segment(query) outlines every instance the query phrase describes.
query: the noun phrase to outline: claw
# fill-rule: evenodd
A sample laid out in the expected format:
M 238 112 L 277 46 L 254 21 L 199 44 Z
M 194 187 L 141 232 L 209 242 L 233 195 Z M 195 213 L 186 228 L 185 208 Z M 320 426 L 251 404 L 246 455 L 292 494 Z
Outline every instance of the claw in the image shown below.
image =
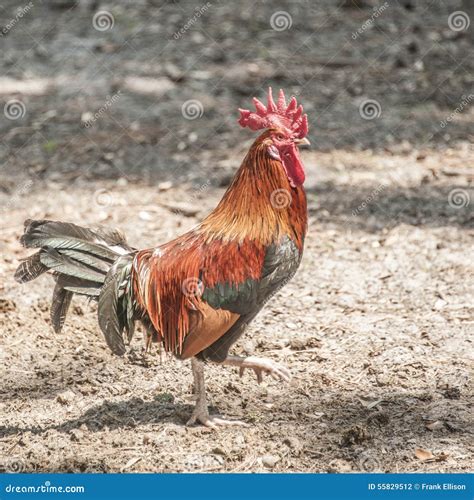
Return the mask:
M 208 410 L 202 411 L 194 411 L 191 417 L 188 421 L 186 425 L 189 426 L 196 424 L 198 422 L 207 427 L 216 430 L 220 427 L 229 426 L 234 426 L 249 427 L 249 424 L 243 421 L 237 420 L 230 420 L 214 416 L 211 417 L 207 411 Z
M 237 365 L 239 366 L 239 374 L 242 378 L 245 369 L 252 369 L 256 374 L 258 383 L 263 382 L 263 373 L 269 374 L 274 380 L 278 381 L 282 380 L 286 382 L 289 382 L 291 378 L 291 374 L 287 368 L 271 360 L 257 357 L 250 357 L 246 358 L 229 358 L 226 364 Z

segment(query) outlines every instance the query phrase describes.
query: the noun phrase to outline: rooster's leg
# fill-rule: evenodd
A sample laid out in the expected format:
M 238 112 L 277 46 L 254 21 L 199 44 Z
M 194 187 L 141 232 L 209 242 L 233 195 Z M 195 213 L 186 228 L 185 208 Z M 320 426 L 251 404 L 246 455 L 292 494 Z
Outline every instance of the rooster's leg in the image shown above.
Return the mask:
M 191 425 L 197 422 L 199 422 L 206 426 L 214 429 L 219 426 L 230 425 L 235 425 L 246 426 L 247 424 L 241 421 L 226 420 L 218 417 L 211 417 L 208 410 L 204 377 L 204 363 L 196 358 L 192 358 L 191 361 L 194 380 L 194 389 L 197 397 L 196 404 L 191 417 L 187 423 L 187 425 Z
M 224 365 L 236 366 L 240 368 L 240 375 L 241 377 L 245 369 L 251 369 L 255 372 L 259 383 L 263 380 L 263 374 L 265 373 L 271 375 L 276 380 L 282 380 L 288 382 L 291 377 L 289 370 L 285 367 L 269 359 L 261 358 L 253 356 L 247 357 L 231 356 L 227 356 L 223 363 Z

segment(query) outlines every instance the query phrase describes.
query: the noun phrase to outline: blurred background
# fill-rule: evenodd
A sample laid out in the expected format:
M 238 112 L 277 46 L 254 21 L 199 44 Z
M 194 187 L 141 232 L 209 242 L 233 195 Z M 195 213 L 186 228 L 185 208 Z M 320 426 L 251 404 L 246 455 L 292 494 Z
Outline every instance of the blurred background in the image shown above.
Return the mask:
M 0 360 L 4 363 L 0 463 L 6 469 L 66 471 L 177 470 L 381 471 L 472 470 L 470 360 L 472 349 L 472 255 L 474 152 L 474 1 L 456 0 L 180 1 L 140 0 L 2 0 L 0 7 L 0 204 L 2 227 L 0 231 Z M 140 335 L 127 362 L 110 356 L 99 333 L 93 308 L 78 301 L 61 337 L 52 335 L 48 314 L 51 283 L 46 278 L 21 289 L 11 276 L 25 252 L 18 243 L 25 218 L 58 218 L 84 224 L 104 223 L 124 230 L 134 246 L 160 244 L 196 224 L 216 205 L 256 135 L 237 126 L 238 108 L 249 108 L 253 96 L 264 98 L 268 86 L 296 95 L 309 116 L 311 149 L 303 153 L 311 225 L 301 270 L 265 309 L 237 349 L 241 352 L 266 355 L 289 365 L 296 378 L 289 387 L 259 387 L 249 378 L 237 381 L 231 371 L 211 371 L 211 399 L 224 414 L 250 420 L 255 427 L 247 433 L 229 429 L 212 438 L 202 429 L 183 430 L 190 391 L 190 374 L 179 364 L 160 365 L 157 357 L 144 358 Z
M 89 0 L 40 0 L 27 3 L 5 0 L 0 8 L 1 44 L 2 50 L 0 95 L 4 104 L 11 102 L 0 121 L 2 163 L 7 176 L 20 170 L 36 181 L 65 174 L 70 182 L 80 178 L 113 178 L 118 175 L 142 180 L 189 180 L 209 173 L 214 183 L 225 182 L 229 158 L 236 167 L 246 146 L 250 135 L 236 125 L 237 108 L 249 106 L 252 96 L 263 96 L 268 86 L 285 88 L 286 93 L 300 95 L 311 122 L 310 136 L 314 149 L 325 151 L 336 149 L 374 149 L 391 152 L 408 151 L 412 149 L 458 147 L 459 142 L 472 140 L 474 129 L 472 117 L 473 65 L 473 38 L 469 12 L 474 8 L 468 0 L 464 3 L 454 0 L 402 0 L 382 2 L 369 0 L 258 2 L 135 1 L 102 2 Z M 19 99 L 18 115 L 11 101 Z M 455 119 L 443 124 L 457 108 Z

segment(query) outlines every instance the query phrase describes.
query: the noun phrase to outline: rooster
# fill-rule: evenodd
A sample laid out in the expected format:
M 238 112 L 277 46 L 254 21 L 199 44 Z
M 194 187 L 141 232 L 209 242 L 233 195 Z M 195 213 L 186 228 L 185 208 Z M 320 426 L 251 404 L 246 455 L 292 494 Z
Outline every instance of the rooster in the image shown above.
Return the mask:
M 182 360 L 191 359 L 196 403 L 188 424 L 200 423 L 211 428 L 245 423 L 209 415 L 204 379 L 204 365 L 209 362 L 238 367 L 241 375 L 246 368 L 255 371 L 259 383 L 264 373 L 278 380 L 288 381 L 291 375 L 286 368 L 268 359 L 230 355 L 229 350 L 269 299 L 291 279 L 300 264 L 307 227 L 307 209 L 304 188 L 305 173 L 297 146 L 307 144 L 308 119 L 294 97 L 287 103 L 282 89 L 275 104 L 270 87 L 267 106 L 254 97 L 255 112 L 240 109 L 239 124 L 254 131 L 264 130 L 250 148 L 232 182 L 218 205 L 198 226 L 174 240 L 153 248 L 138 250 L 130 246 L 121 231 L 102 228 L 86 228 L 70 223 L 45 220 L 27 220 L 21 242 L 24 246 L 39 250 L 24 260 L 16 270 L 15 279 L 23 284 L 50 270 L 55 280 L 51 309 L 51 322 L 56 333 L 61 331 L 74 293 L 85 296 L 98 301 L 98 322 L 110 349 L 117 355 L 123 355 L 133 335 L 135 322 L 142 322 L 148 342 L 159 342 L 165 350 Z

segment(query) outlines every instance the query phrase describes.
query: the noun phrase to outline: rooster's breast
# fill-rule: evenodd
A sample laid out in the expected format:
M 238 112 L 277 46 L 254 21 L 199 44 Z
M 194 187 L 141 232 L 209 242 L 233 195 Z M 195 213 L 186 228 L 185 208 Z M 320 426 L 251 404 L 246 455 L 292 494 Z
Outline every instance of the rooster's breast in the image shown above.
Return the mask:
M 221 284 L 213 289 L 207 289 L 204 293 L 203 298 L 214 307 L 225 309 L 239 315 L 239 319 L 233 324 L 225 334 L 201 353 L 201 358 L 221 363 L 226 357 L 230 348 L 240 337 L 244 332 L 247 326 L 256 316 L 268 300 L 290 281 L 296 272 L 301 262 L 302 252 L 290 238 L 287 237 L 279 242 L 267 247 L 260 279 L 256 280 L 250 279 L 238 286 L 226 283 Z

